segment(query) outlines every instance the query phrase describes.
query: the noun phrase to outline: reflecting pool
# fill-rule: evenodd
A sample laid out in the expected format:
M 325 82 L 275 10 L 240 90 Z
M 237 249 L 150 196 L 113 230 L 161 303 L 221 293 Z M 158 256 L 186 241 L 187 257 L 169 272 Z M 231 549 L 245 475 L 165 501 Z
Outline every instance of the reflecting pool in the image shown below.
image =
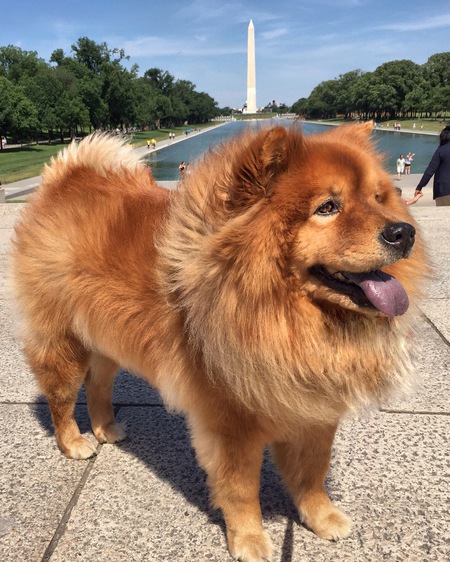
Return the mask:
M 212 146 L 249 128 L 257 128 L 263 125 L 267 125 L 269 121 L 234 121 L 201 134 L 193 133 L 185 140 L 151 153 L 148 158 L 154 176 L 157 181 L 175 180 L 179 178 L 178 166 L 183 161 L 192 162 Z M 378 143 L 377 150 L 386 154 L 386 169 L 394 174 L 396 170 L 395 162 L 400 154 L 406 155 L 409 151 L 415 154 L 410 173 L 423 173 L 439 142 L 437 136 L 423 135 L 416 133 L 402 133 L 377 129 L 373 133 L 374 138 Z M 315 123 L 303 122 L 302 127 L 305 134 L 325 131 L 330 125 Z M 290 126 L 293 121 L 279 120 L 273 120 L 274 123 Z

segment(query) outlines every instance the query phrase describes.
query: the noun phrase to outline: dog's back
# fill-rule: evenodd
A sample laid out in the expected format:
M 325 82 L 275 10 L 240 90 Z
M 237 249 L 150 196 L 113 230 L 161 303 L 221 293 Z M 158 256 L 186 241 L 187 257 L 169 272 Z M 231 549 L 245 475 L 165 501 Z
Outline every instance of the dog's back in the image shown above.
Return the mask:
M 169 192 L 157 187 L 148 169 L 133 152 L 119 140 L 103 135 L 94 135 L 78 145 L 72 144 L 45 168 L 38 191 L 30 200 L 15 228 L 13 259 L 13 271 L 16 299 L 28 332 L 42 333 L 48 329 L 52 334 L 58 325 L 67 329 L 66 318 L 78 297 L 72 293 L 76 280 L 78 293 L 83 282 L 92 287 L 96 277 L 113 278 L 127 269 L 127 254 L 132 245 L 134 253 L 142 251 L 143 241 L 139 234 L 141 228 L 158 227 L 169 199 Z M 151 259 L 152 233 L 149 231 L 147 254 L 147 259 Z M 127 272 L 132 283 L 133 268 Z M 111 253 L 107 248 L 115 248 Z

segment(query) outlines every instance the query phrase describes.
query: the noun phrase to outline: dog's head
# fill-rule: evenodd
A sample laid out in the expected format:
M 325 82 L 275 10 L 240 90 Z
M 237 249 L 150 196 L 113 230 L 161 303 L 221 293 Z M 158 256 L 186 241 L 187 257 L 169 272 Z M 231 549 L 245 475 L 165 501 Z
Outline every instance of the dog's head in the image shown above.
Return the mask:
M 409 306 L 408 292 L 415 294 L 424 266 L 421 243 L 417 243 L 416 226 L 405 205 L 394 189 L 391 178 L 385 171 L 370 139 L 372 123 L 339 127 L 324 134 L 305 136 L 297 129 L 278 127 L 260 132 L 236 150 L 216 193 L 228 216 L 223 241 L 233 239 L 230 247 L 238 241 L 241 252 L 249 254 L 244 246 L 248 246 L 254 259 L 261 265 L 259 273 L 248 263 L 253 275 L 269 275 L 272 285 L 280 273 L 279 282 L 288 284 L 290 288 L 322 307 L 348 309 L 366 314 L 380 314 L 392 317 L 404 314 Z M 264 270 L 264 263 L 268 260 L 277 267 Z M 266 283 L 260 278 L 259 287 Z

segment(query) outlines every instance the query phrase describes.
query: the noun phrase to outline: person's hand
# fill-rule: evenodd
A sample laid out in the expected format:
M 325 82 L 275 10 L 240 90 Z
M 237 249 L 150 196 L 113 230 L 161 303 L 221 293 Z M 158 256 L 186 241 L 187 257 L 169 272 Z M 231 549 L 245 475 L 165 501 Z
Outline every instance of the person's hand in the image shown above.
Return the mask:
M 423 195 L 422 191 L 420 190 L 415 190 L 414 195 L 414 197 L 419 196 L 417 197 L 422 197 Z

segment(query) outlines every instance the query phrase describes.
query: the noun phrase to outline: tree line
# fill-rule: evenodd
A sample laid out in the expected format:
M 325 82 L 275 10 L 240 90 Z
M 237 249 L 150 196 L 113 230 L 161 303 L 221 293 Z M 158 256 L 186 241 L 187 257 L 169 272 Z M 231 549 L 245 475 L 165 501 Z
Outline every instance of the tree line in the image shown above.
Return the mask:
M 156 68 L 147 69 L 142 76 L 138 76 L 138 66 L 134 65 L 128 70 L 124 65 L 124 61 L 129 59 L 121 49 L 110 49 L 106 43 L 98 44 L 83 36 L 71 48 L 71 55 L 66 55 L 61 48 L 53 52 L 48 63 L 35 52 L 23 50 L 14 46 L 0 47 L 0 134 L 17 142 L 59 136 L 62 140 L 67 133 L 72 139 L 78 131 L 106 130 L 118 128 L 128 131 L 132 126 L 142 129 L 206 122 L 218 114 L 217 102 L 207 93 L 196 91 L 196 85 L 187 80 L 178 80 L 167 71 Z
M 307 118 L 331 118 L 340 115 L 348 118 L 356 114 L 362 118 L 375 120 L 443 116 L 450 110 L 450 51 L 433 55 L 422 66 L 409 60 L 398 60 L 384 63 L 371 72 L 364 72 L 358 69 L 346 73 L 332 80 L 323 81 L 315 87 L 308 98 L 301 98 L 291 106 L 291 111 Z
M 167 71 L 156 68 L 147 69 L 142 76 L 138 76 L 138 66 L 134 65 L 128 70 L 123 63 L 129 59 L 122 49 L 110 49 L 106 43 L 98 44 L 86 37 L 80 37 L 68 56 L 60 48 L 53 52 L 48 63 L 33 51 L 26 51 L 14 46 L 0 47 L 0 135 L 16 142 L 66 136 L 74 137 L 77 131 L 107 130 L 117 128 L 127 131 L 134 126 L 141 130 L 208 121 L 214 117 L 232 113 L 230 108 L 219 109 L 216 101 L 208 93 L 196 91 L 196 85 L 189 81 L 176 79 Z M 341 115 L 347 118 L 357 115 L 361 118 L 374 120 L 426 117 L 444 115 L 450 110 L 450 51 L 433 55 L 422 66 L 408 60 L 391 61 L 381 65 L 372 72 L 353 70 L 331 80 L 324 81 L 315 87 L 308 98 L 301 98 L 290 107 L 275 108 L 278 113 L 291 112 L 310 118 L 330 118 Z

